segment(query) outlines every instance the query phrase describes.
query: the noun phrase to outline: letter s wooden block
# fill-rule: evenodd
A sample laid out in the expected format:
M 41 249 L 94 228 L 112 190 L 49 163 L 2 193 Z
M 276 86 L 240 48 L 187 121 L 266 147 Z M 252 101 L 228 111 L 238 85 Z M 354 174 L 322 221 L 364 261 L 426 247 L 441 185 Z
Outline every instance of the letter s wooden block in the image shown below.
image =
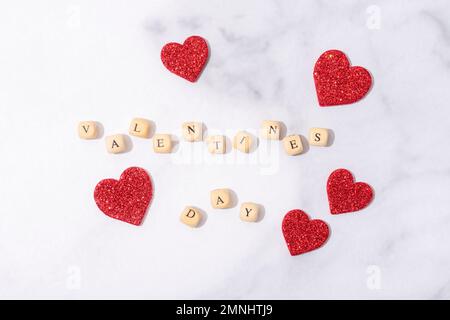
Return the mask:
M 329 135 L 328 130 L 324 128 L 311 128 L 309 132 L 309 144 L 315 146 L 320 146 L 324 147 L 328 145 L 328 141 Z
M 202 217 L 201 211 L 196 208 L 189 206 L 183 210 L 183 211 L 180 217 L 180 221 L 189 226 L 193 228 L 198 227 L 201 221 Z

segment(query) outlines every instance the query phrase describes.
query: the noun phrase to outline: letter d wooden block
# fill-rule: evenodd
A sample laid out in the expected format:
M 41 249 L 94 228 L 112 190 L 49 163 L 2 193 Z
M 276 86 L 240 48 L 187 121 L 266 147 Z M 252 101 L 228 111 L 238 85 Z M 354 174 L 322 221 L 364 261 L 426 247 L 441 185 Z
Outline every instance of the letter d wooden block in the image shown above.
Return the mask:
M 187 225 L 194 228 L 198 226 L 202 218 L 202 215 L 199 210 L 193 207 L 189 206 L 183 210 L 183 211 L 180 217 L 181 222 L 182 222 Z

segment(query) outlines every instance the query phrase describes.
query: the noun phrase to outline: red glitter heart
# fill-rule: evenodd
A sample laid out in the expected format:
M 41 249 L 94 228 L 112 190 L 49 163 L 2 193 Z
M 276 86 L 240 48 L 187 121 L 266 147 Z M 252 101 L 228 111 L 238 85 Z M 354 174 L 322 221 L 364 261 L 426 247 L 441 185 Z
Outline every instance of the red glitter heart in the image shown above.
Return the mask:
M 365 68 L 358 66 L 351 67 L 349 62 L 344 53 L 338 50 L 330 50 L 323 53 L 316 62 L 314 69 L 314 79 L 318 98 L 320 106 L 333 106 L 353 103 L 363 98 L 369 90 L 372 84 L 372 79 L 370 74 Z
M 120 180 L 110 179 L 106 179 L 99 182 L 95 187 L 94 196 L 95 201 L 100 210 L 108 216 L 134 225 L 140 225 L 144 217 L 149 204 L 153 196 L 153 187 L 150 177 L 144 169 L 136 167 L 130 167 L 121 174 Z
M 337 169 L 331 173 L 328 179 L 327 186 L 327 190 L 330 209 L 332 214 L 338 214 L 352 212 L 360 210 L 366 207 L 371 201 L 373 197 L 373 190 L 369 184 L 361 182 L 354 182 L 354 178 L 351 172 L 345 169 Z
M 292 256 L 308 252 L 321 247 L 329 237 L 329 229 L 327 225 L 324 221 L 316 219 L 317 220 L 310 220 L 307 214 L 301 210 L 296 209 L 288 212 L 285 216 L 282 223 L 282 231 L 289 250 Z
M 183 45 L 176 43 L 169 43 L 164 46 L 161 51 L 161 60 L 166 68 L 173 73 L 189 81 L 194 82 L 197 80 L 203 69 L 207 61 L 209 52 L 206 40 L 199 36 L 191 36 L 184 41 Z

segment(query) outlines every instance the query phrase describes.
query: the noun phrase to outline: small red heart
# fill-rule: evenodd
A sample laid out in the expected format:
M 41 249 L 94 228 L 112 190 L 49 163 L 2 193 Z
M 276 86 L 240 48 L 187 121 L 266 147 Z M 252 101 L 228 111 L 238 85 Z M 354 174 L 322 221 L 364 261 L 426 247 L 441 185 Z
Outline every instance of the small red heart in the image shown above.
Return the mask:
M 173 73 L 189 81 L 194 82 L 198 79 L 207 61 L 209 52 L 206 40 L 199 36 L 192 36 L 187 38 L 182 45 L 178 43 L 169 43 L 164 46 L 161 51 L 161 60 L 166 68 Z
M 321 247 L 329 237 L 329 229 L 327 225 L 324 221 L 316 219 L 317 220 L 310 220 L 307 214 L 301 210 L 296 209 L 288 212 L 285 216 L 282 223 L 282 231 L 289 250 L 292 256 L 308 252 Z
M 149 204 L 153 196 L 153 187 L 150 177 L 144 169 L 136 167 L 130 167 L 121 174 L 120 180 L 110 179 L 105 179 L 99 182 L 95 187 L 94 196 L 95 201 L 100 210 L 108 216 L 134 225 L 140 225 L 144 217 Z
M 330 209 L 332 214 L 338 214 L 352 212 L 360 210 L 366 207 L 371 201 L 373 197 L 373 190 L 369 184 L 362 182 L 354 182 L 354 178 L 351 172 L 345 169 L 337 169 L 331 173 L 328 179 L 327 186 L 327 190 Z
M 314 79 L 318 98 L 320 106 L 330 106 L 348 104 L 358 101 L 366 95 L 372 84 L 372 78 L 370 74 L 365 68 L 358 66 L 351 67 L 349 62 L 344 53 L 338 50 L 330 50 L 323 53 L 316 62 L 314 69 Z

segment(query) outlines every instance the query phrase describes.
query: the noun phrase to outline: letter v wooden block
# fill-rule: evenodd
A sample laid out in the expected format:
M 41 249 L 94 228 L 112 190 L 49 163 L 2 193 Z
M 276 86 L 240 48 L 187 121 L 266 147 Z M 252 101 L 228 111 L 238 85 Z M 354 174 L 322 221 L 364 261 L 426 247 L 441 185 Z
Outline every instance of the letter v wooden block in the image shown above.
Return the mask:
M 78 134 L 81 139 L 96 139 L 98 135 L 98 130 L 97 125 L 95 121 L 81 121 L 78 125 Z

